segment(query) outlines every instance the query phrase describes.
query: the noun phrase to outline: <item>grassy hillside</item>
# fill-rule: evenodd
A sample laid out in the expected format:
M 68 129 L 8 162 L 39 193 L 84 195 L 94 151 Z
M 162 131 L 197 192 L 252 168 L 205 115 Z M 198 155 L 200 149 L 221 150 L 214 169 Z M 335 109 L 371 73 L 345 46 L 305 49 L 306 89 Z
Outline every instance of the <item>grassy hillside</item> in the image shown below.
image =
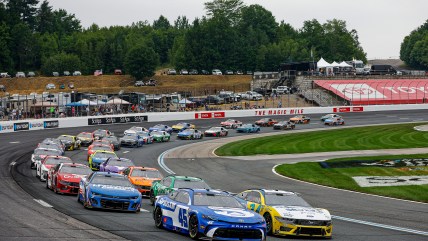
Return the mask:
M 222 76 L 202 75 L 190 75 L 184 76 L 178 75 L 174 76 L 162 75 L 157 75 L 152 78 L 157 80 L 158 86 L 152 86 L 134 87 L 134 80 L 128 75 L 105 75 L 101 76 L 79 76 L 57 77 L 16 78 L 8 79 L 0 79 L 0 85 L 4 85 L 10 94 L 28 94 L 32 92 L 40 93 L 45 91 L 45 86 L 49 83 L 54 83 L 56 86 L 56 91 L 59 91 L 59 85 L 63 83 L 66 85 L 71 82 L 74 83 L 75 89 L 80 92 L 107 93 L 116 93 L 123 89 L 126 92 L 133 92 L 135 91 L 147 93 L 165 93 L 181 91 L 188 91 L 193 93 L 193 95 L 204 94 L 206 89 L 209 93 L 223 89 L 239 91 L 244 91 L 250 89 L 250 84 L 251 76 L 247 75 L 226 75 Z M 60 91 L 71 91 L 67 88 Z

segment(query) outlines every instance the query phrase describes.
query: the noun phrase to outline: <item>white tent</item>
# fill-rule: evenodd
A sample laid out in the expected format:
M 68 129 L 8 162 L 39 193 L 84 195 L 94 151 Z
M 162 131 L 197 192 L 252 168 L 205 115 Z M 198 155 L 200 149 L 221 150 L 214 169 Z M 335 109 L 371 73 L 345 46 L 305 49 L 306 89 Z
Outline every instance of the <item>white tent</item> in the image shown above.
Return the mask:
M 339 67 L 353 67 L 344 61 L 342 61 L 339 65 Z
M 95 106 L 100 105 L 98 104 L 102 104 L 105 102 L 99 102 L 99 103 L 92 101 L 91 101 L 87 99 L 83 99 L 79 101 L 76 103 L 80 103 L 84 105 Z
M 338 64 L 335 60 L 332 64 L 331 62 L 331 66 L 334 67 L 339 67 L 339 62 Z
M 122 104 L 127 105 L 131 104 L 131 103 L 125 100 L 121 99 L 117 97 L 116 97 L 112 99 L 111 99 L 105 103 L 108 104 Z
M 321 57 L 321 58 L 317 63 L 317 68 L 322 68 L 329 67 L 332 65 L 326 61 Z
M 177 103 L 179 103 L 181 107 L 186 107 L 186 104 L 190 104 L 195 103 L 185 98 L 184 98 L 182 99 Z

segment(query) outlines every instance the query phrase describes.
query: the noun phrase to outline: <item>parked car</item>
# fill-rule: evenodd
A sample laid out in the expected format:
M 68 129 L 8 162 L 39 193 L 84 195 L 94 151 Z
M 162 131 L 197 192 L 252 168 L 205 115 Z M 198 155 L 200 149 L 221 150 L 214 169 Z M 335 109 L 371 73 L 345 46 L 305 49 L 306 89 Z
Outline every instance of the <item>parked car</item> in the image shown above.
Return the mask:
M 30 72 L 27 73 L 27 77 L 35 77 L 36 76 L 35 72 L 30 71 Z
M 51 83 L 50 83 L 46 85 L 46 90 L 49 90 L 57 88 L 55 86 L 55 84 Z
M 65 84 L 63 83 L 61 83 L 59 87 L 59 89 L 65 89 Z
M 175 69 L 168 69 L 167 74 L 170 75 L 176 75 L 177 73 Z
M 246 75 L 253 75 L 253 72 L 251 71 L 246 71 Z
M 74 82 L 73 84 L 72 82 L 68 84 L 68 86 L 70 89 L 74 89 Z
M 210 95 L 212 96 L 207 96 L 205 99 L 205 103 L 209 104 L 213 104 L 217 105 L 220 104 L 224 104 L 224 99 L 220 98 L 221 97 Z
M 122 70 L 120 69 L 115 69 L 114 72 L 115 75 L 122 75 Z
M 25 78 L 26 77 L 24 72 L 17 72 L 15 76 L 17 77 L 15 78 Z
M 226 70 L 225 73 L 227 75 L 232 75 L 235 73 L 231 70 Z
M 246 92 L 241 94 L 241 99 L 250 100 L 262 100 L 263 98 L 264 97 L 260 94 L 256 92 L 252 91 L 248 91 Z
M 222 72 L 218 69 L 213 69 L 212 71 L 212 75 L 222 75 Z
M 201 70 L 201 74 L 205 75 L 209 75 L 210 74 L 209 71 L 205 70 Z
M 74 71 L 73 74 L 73 76 L 80 76 L 83 74 L 79 71 Z
M 189 72 L 190 75 L 198 75 L 198 71 L 195 69 L 191 69 Z
M 135 87 L 138 87 L 145 86 L 145 85 L 144 81 L 139 80 L 141 81 L 136 81 L 134 84 Z
M 0 73 L 0 78 L 10 78 L 11 76 L 6 72 L 2 72 L 4 73 Z
M 53 71 L 52 76 L 57 77 L 59 77 L 59 72 L 54 72 Z
M 188 75 L 189 73 L 187 69 L 181 69 L 180 72 L 181 75 Z
M 6 91 L 6 87 L 4 85 L 0 85 L 0 91 L 6 92 L 4 91 Z
M 70 72 L 68 71 L 64 71 L 63 74 L 65 76 L 70 76 Z
M 237 70 L 236 73 L 238 75 L 243 75 L 243 71 L 241 70 Z

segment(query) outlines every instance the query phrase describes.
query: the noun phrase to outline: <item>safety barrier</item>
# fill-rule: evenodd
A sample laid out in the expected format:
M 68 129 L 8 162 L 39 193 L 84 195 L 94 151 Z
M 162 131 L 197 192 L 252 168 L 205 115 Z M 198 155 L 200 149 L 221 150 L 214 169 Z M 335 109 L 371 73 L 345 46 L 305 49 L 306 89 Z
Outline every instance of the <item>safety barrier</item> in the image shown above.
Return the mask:
M 7 133 L 21 131 L 25 131 L 40 130 L 56 128 L 65 128 L 87 126 L 107 125 L 112 124 L 137 123 L 171 121 L 224 118 L 252 117 L 259 116 L 282 116 L 302 114 L 317 114 L 336 113 L 359 112 L 391 111 L 412 110 L 424 110 L 428 109 L 428 104 L 408 104 L 406 105 L 384 105 L 362 106 L 344 106 L 322 107 L 281 108 L 261 109 L 238 110 L 216 111 L 188 112 L 165 112 L 125 114 L 120 115 L 79 117 L 67 118 L 39 119 L 8 121 L 0 121 L 0 133 Z

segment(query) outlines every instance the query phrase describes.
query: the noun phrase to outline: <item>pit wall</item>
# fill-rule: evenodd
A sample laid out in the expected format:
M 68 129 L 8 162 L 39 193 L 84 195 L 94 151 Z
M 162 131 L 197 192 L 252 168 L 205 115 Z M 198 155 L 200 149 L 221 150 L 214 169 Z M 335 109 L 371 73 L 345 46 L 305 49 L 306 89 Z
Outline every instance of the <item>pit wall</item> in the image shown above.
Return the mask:
M 189 112 L 168 112 L 146 113 L 139 113 L 104 116 L 97 116 L 62 118 L 38 119 L 7 121 L 0 122 L 0 133 L 6 133 L 22 131 L 42 130 L 56 128 L 65 128 L 87 126 L 94 126 L 116 124 L 135 123 L 136 125 L 148 122 L 176 121 L 202 119 L 229 118 L 267 116 L 288 116 L 300 114 L 316 114 L 339 113 L 364 112 L 387 111 L 416 110 L 428 110 L 428 104 L 409 104 L 405 105 L 384 105 L 362 106 L 344 106 L 322 107 L 281 108 L 261 109 L 239 110 L 215 111 Z

